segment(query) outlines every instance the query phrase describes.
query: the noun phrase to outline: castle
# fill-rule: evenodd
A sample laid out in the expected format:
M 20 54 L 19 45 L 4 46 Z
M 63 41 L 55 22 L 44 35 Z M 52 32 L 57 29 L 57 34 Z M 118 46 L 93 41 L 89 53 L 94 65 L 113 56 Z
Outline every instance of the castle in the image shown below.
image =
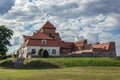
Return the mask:
M 50 57 L 51 56 L 60 56 L 65 54 L 66 55 L 78 55 L 82 57 L 108 57 L 113 58 L 111 57 L 116 57 L 116 53 L 115 42 L 110 42 L 101 44 L 99 43 L 88 44 L 87 41 L 88 40 L 83 40 L 72 42 L 66 42 L 62 40 L 61 39 L 59 35 L 60 34 L 56 32 L 56 29 L 53 24 L 51 24 L 48 20 L 43 26 L 41 29 L 36 32 L 31 36 L 29 36 L 23 35 L 24 41 L 21 46 L 19 50 L 19 57 L 23 57 L 26 58 L 28 54 L 28 53 L 32 53 L 32 56 L 36 55 L 37 57 L 38 53 L 38 50 L 41 48 L 46 49 L 48 52 Z

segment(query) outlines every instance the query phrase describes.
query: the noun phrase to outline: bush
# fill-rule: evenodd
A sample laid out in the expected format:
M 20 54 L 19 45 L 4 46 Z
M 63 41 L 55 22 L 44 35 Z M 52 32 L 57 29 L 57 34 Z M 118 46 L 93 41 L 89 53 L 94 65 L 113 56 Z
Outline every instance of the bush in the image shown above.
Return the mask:
M 44 59 L 45 58 L 49 57 L 48 51 L 46 50 L 42 50 L 41 55 Z
M 116 59 L 119 60 L 120 60 L 120 56 L 117 56 Z
M 13 57 L 16 58 L 19 56 L 17 54 L 13 54 Z
M 7 56 L 5 55 L 4 54 L 1 58 L 2 60 L 7 59 Z
M 41 56 L 41 54 L 44 49 L 42 48 L 41 47 L 38 51 L 38 55 Z
M 5 55 L 0 54 L 0 58 L 1 60 L 6 59 L 7 59 L 7 56 Z
M 0 60 L 2 58 L 2 54 L 0 54 Z
M 11 68 L 13 67 L 14 63 L 12 60 L 6 60 L 0 63 L 0 67 Z
M 11 55 L 7 55 L 7 58 L 11 58 L 13 56 Z
M 31 69 L 29 68 L 36 69 L 48 69 L 55 68 L 59 68 L 61 67 L 57 64 L 52 63 L 48 61 L 34 60 L 36 61 L 31 61 L 25 64 L 24 63 L 24 68 Z

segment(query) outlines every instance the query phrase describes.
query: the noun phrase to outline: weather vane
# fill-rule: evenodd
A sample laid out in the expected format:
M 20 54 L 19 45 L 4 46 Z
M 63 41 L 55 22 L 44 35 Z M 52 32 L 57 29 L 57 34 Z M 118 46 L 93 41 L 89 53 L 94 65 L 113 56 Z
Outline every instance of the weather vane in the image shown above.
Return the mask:
M 50 14 L 46 13 L 46 18 L 48 22 L 49 19 L 49 15 Z

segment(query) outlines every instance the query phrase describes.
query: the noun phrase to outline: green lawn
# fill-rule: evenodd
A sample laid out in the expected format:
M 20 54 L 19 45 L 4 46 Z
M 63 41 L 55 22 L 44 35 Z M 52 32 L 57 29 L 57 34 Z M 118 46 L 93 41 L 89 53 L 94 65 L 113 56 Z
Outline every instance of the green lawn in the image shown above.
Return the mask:
M 120 61 L 119 59 L 105 58 L 35 58 L 27 59 L 24 61 L 24 65 L 22 69 L 15 69 L 13 68 L 13 64 L 15 59 L 13 58 L 8 58 L 10 59 L 2 60 L 0 62 L 0 80 L 120 80 Z
M 31 58 L 33 59 L 29 59 L 27 60 L 26 58 L 25 62 L 29 63 L 28 64 L 26 65 L 32 66 L 36 65 L 34 64 L 33 63 L 34 63 L 38 61 L 38 63 L 35 64 L 40 64 L 39 63 L 40 61 L 54 64 L 55 65 L 63 66 L 67 67 L 71 67 L 84 66 L 95 66 L 110 67 L 120 67 L 120 60 L 118 60 L 114 58 Z M 31 63 L 34 65 L 29 65 L 30 62 Z M 34 60 L 35 62 L 33 62 Z
M 47 68 L 48 69 L 53 68 L 68 67 L 78 67 L 82 66 L 80 67 L 85 66 L 94 66 L 109 67 L 120 67 L 120 59 L 112 58 L 31 58 L 29 59 L 25 59 L 23 68 L 26 69 L 34 69 L 32 68 L 37 69 L 35 68 L 39 69 L 43 69 Z M 13 68 L 14 63 L 15 59 L 16 58 L 7 58 L 9 59 L 1 60 L 0 63 L 0 67 L 9 68 Z
M 0 80 L 120 80 L 120 67 L 65 67 L 67 68 L 55 69 L 43 69 L 39 70 L 41 69 L 32 70 L 18 69 L 4 69 L 0 68 Z

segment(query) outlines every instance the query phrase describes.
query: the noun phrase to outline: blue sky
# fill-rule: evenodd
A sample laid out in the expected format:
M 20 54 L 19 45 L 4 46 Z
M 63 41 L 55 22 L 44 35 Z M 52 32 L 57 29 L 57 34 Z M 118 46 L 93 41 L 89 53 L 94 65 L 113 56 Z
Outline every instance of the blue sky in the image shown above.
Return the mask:
M 88 39 L 88 42 L 91 43 L 98 42 L 102 43 L 111 41 L 115 41 L 116 43 L 117 54 L 120 55 L 120 7 L 120 1 L 118 0 L 1 0 L 0 5 L 0 25 L 6 25 L 6 26 L 14 31 L 14 33 L 13 37 L 11 41 L 12 47 L 11 46 L 9 52 L 15 52 L 20 46 L 23 41 L 22 35 L 32 35 L 34 31 L 40 29 L 47 19 L 49 19 L 50 22 L 54 24 L 63 40 L 68 41 L 74 41 L 75 36 L 77 36 L 79 40 L 84 39 Z M 46 15 L 49 14 L 49 16 Z

